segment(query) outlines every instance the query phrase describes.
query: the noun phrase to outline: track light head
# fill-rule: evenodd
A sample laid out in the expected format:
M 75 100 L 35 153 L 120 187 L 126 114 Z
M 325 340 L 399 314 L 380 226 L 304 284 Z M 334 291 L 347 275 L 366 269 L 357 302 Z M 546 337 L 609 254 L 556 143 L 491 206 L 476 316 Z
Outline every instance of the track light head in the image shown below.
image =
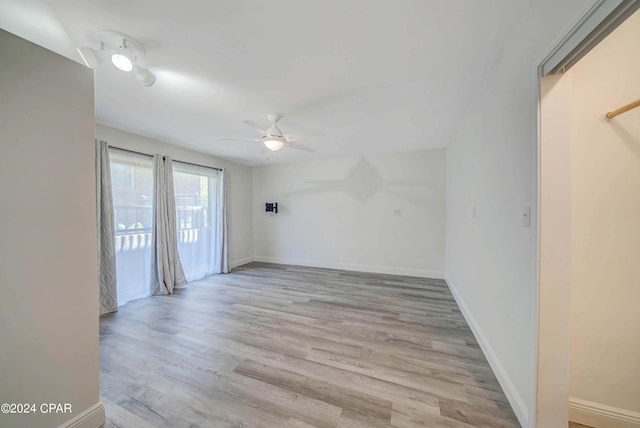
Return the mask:
M 147 68 L 136 65 L 134 68 L 134 73 L 138 81 L 140 81 L 145 87 L 149 87 L 153 85 L 156 81 L 156 77 L 154 73 L 153 73 Z
M 114 66 L 120 70 L 125 72 L 129 72 L 133 70 L 135 62 L 135 55 L 132 49 L 128 48 L 126 39 L 123 39 L 119 49 L 113 52 L 111 56 L 111 60 Z

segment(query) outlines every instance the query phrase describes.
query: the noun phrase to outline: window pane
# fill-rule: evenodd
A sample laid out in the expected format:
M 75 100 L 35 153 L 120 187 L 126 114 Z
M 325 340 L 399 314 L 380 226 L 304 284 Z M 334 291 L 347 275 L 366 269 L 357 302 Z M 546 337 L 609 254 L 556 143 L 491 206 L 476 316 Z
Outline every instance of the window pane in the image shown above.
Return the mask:
M 151 245 L 153 220 L 152 208 L 153 204 L 153 183 L 152 158 L 120 151 L 115 149 L 110 151 L 110 163 L 112 178 L 112 189 L 113 193 L 116 258 L 116 267 L 118 307 L 133 299 L 150 296 Z
M 111 162 L 111 170 L 112 188 L 133 188 L 133 173 L 134 169 L 131 165 L 116 163 Z
M 213 252 L 214 238 L 212 225 L 214 212 L 214 198 L 209 189 L 214 189 L 214 184 L 217 179 L 217 171 L 194 167 L 177 162 L 173 162 L 174 185 L 176 206 L 176 218 L 178 233 L 178 250 L 185 274 L 188 281 L 199 279 L 214 272 L 213 265 Z

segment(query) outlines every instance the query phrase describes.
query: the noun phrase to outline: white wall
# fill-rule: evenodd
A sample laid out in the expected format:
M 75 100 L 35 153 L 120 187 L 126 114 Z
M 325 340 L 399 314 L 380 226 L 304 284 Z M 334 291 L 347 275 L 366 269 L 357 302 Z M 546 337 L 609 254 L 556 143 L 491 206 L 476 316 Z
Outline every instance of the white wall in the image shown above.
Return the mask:
M 640 312 L 640 278 L 638 274 L 638 263 L 640 259 L 640 109 L 633 110 L 604 123 L 598 119 L 600 115 L 640 98 L 640 57 L 637 53 L 640 40 L 640 11 L 630 18 L 570 70 L 572 81 L 572 248 L 572 275 L 570 305 L 570 410 L 572 419 L 595 426 L 627 426 L 618 420 L 602 421 L 602 416 L 591 415 L 609 409 L 631 417 L 636 423 L 629 426 L 640 427 Z
M 529 426 L 535 416 L 533 410 L 535 378 L 533 369 L 536 357 L 535 340 L 535 238 L 533 229 L 522 226 L 521 213 L 524 206 L 534 206 L 537 103 L 537 87 L 536 66 L 584 12 L 591 1 L 570 0 L 566 1 L 539 0 L 534 1 L 499 56 L 460 125 L 460 131 L 447 148 L 446 277 L 517 415 L 523 426 Z M 532 225 L 537 219 L 533 207 L 531 213 Z
M 94 103 L 93 74 L 91 70 L 43 48 L 0 30 L 0 199 L 0 291 L 0 403 L 37 403 L 37 413 L 20 415 L 0 414 L 0 427 L 55 427 L 95 406 L 93 416 L 88 422 L 94 426 L 104 422 L 104 411 L 99 402 L 98 305 L 94 152 Z M 72 413 L 40 414 L 40 403 L 71 403 Z
M 229 230 L 229 253 L 230 263 L 232 267 L 251 261 L 253 254 L 253 236 L 252 229 L 253 225 L 252 206 L 252 168 L 231 161 L 225 160 L 157 140 L 98 124 L 96 124 L 96 138 L 107 141 L 114 146 L 150 154 L 158 154 L 168 155 L 177 160 L 226 169 L 228 173 L 228 193 L 227 197 Z
M 254 167 L 254 239 L 256 260 L 272 262 L 442 278 L 444 265 L 444 231 L 445 151 L 434 150 L 359 157 L 354 157 L 258 167 Z M 280 208 L 277 216 L 264 213 L 264 202 L 277 202 Z

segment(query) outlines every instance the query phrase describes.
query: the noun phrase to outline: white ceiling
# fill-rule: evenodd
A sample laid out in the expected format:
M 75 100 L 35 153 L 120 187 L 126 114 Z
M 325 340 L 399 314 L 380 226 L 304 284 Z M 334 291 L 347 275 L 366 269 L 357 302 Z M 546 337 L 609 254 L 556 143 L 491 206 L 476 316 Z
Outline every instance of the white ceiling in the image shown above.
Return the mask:
M 158 75 L 156 85 L 146 89 L 131 76 L 109 65 L 96 69 L 96 120 L 104 124 L 251 165 L 352 155 L 446 147 L 478 87 L 531 0 L 96 0 L 0 0 L 0 27 L 81 63 L 76 46 L 96 45 L 95 32 L 107 28 L 130 35 L 146 46 L 145 64 Z M 317 150 L 316 154 L 286 149 L 265 157 L 258 142 L 215 141 L 219 137 L 255 137 L 259 135 L 241 122 L 249 119 L 267 128 L 266 114 L 279 113 L 285 116 L 278 125 L 286 134 L 322 130 L 327 136 L 299 141 Z

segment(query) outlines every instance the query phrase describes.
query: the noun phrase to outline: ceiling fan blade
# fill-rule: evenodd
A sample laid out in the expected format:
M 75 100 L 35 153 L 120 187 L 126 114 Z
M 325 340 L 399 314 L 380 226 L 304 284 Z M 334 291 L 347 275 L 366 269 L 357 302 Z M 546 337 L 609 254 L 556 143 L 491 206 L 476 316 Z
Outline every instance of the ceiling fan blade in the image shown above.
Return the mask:
M 267 134 L 267 132 L 254 122 L 252 121 L 244 121 L 244 123 L 253 128 L 261 134 L 261 135 L 266 136 Z
M 318 132 L 312 132 L 296 134 L 290 134 L 284 135 L 288 142 L 289 141 L 294 141 L 303 138 L 312 137 L 316 137 L 325 136 L 324 132 L 320 131 L 316 131 Z
M 259 142 L 262 140 L 258 139 L 240 138 L 217 138 L 217 140 L 224 141 L 254 141 Z
M 285 144 L 288 147 L 306 151 L 311 152 L 315 152 L 315 150 L 309 147 L 296 143 L 289 141 Z

